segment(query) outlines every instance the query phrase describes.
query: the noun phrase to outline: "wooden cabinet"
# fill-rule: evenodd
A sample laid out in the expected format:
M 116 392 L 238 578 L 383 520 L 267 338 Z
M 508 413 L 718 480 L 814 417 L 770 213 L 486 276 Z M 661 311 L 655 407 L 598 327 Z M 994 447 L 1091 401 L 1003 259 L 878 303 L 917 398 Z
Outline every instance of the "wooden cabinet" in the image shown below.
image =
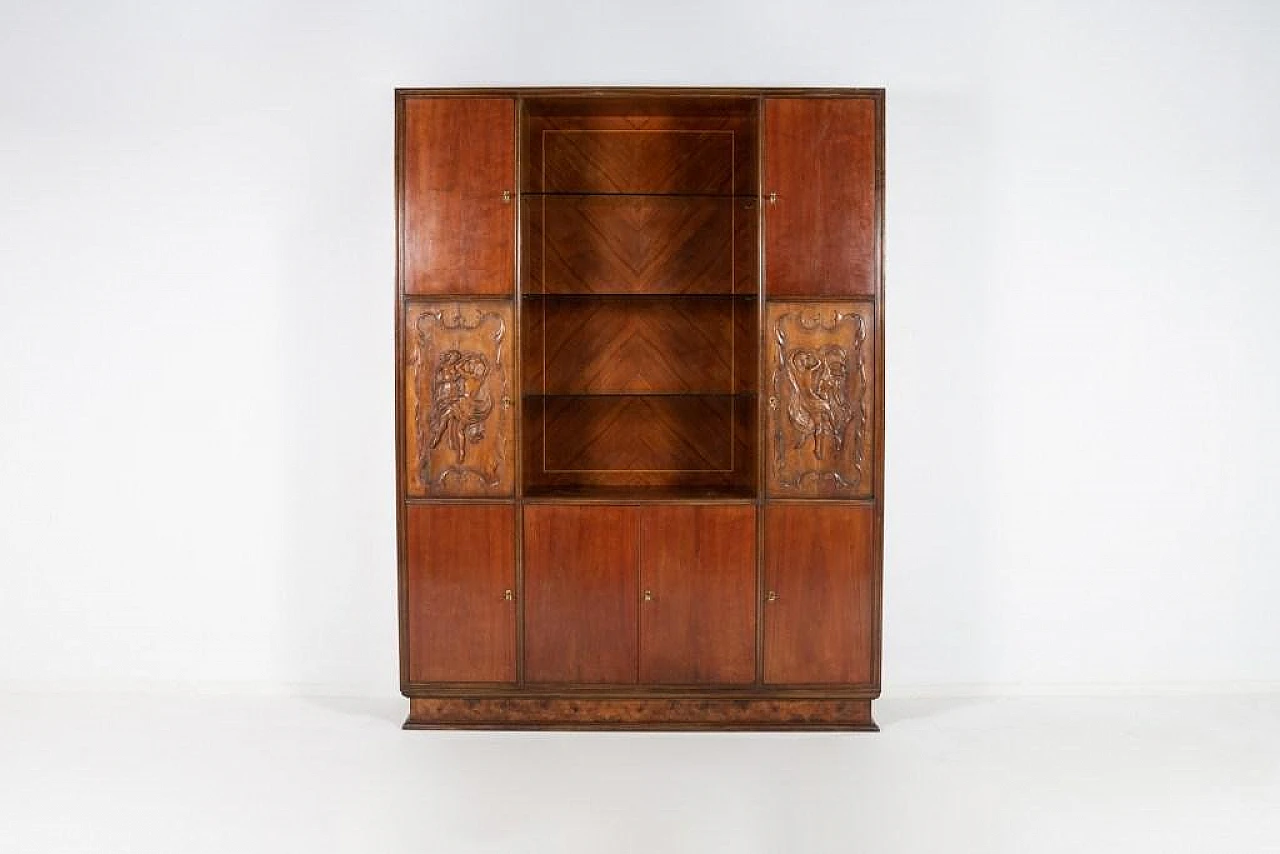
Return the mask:
M 874 728 L 870 702 L 879 695 L 883 412 L 882 212 L 883 92 L 879 90 L 405 90 L 397 93 L 397 439 L 403 692 L 411 699 L 408 727 Z
M 755 675 L 756 608 L 755 514 L 754 506 L 561 506 L 538 504 L 525 507 L 524 529 L 525 605 L 525 680 L 535 683 L 594 684 L 707 684 L 752 683 Z

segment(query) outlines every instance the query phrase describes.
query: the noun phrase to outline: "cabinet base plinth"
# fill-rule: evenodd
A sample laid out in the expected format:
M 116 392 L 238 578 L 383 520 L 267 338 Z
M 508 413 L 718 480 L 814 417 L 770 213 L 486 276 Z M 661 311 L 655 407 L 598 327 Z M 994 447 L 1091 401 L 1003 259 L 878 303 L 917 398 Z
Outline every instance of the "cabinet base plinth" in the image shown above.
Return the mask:
M 403 728 L 410 729 L 718 730 L 832 730 L 879 731 L 872 717 L 871 700 L 860 699 L 614 698 L 545 698 L 533 697 L 449 698 L 411 698 L 409 715 Z

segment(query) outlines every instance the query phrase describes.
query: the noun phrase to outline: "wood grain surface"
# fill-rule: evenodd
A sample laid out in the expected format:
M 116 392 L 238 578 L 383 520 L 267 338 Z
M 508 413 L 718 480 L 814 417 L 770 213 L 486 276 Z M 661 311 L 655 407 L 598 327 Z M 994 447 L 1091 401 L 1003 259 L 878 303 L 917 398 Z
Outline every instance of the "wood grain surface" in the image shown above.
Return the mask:
M 439 505 L 406 508 L 409 677 L 415 681 L 513 682 L 516 677 L 516 604 L 505 595 L 515 589 L 514 508 L 508 505 Z
M 409 294 L 514 294 L 514 200 L 504 201 L 503 191 L 515 192 L 515 103 L 513 98 L 416 98 L 403 101 L 400 201 L 403 291 Z
M 766 291 L 771 296 L 873 295 L 877 292 L 876 246 L 877 226 L 877 103 L 870 99 L 796 98 L 768 98 L 765 103 L 764 195 L 777 194 L 777 202 L 765 206 Z

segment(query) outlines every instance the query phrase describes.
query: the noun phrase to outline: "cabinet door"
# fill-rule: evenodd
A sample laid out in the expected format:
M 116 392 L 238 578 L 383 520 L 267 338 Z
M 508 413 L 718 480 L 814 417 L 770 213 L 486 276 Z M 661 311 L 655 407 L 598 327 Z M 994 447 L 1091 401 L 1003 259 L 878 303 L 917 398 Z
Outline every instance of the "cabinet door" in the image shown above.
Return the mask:
M 874 541 L 874 508 L 861 506 L 773 505 L 766 509 L 765 554 L 765 602 L 763 608 L 765 624 L 764 681 L 775 684 L 866 684 L 872 682 L 878 645 L 875 620 L 877 588 L 873 567 Z
M 400 139 L 401 213 L 401 260 L 404 292 L 410 294 L 513 294 L 514 282 L 514 207 L 510 194 L 515 190 L 515 112 L 512 98 L 406 98 L 402 103 Z
M 755 507 L 688 507 L 652 507 L 641 510 L 640 553 L 641 557 L 640 678 L 641 683 L 690 684 L 750 683 L 754 680 L 756 624 Z
M 867 295 L 876 293 L 878 133 L 877 101 L 869 98 L 772 98 L 765 102 L 764 192 L 771 201 L 765 205 L 765 249 L 766 293 L 771 296 Z
M 514 454 L 512 381 L 508 371 L 512 356 L 511 334 L 512 308 L 506 301 L 476 300 L 457 302 L 412 300 L 404 309 L 403 349 L 403 379 L 405 487 L 408 495 L 416 497 L 485 497 L 510 496 L 513 490 Z
M 516 618 L 515 609 L 514 510 L 511 505 L 416 505 L 406 508 L 405 606 L 408 676 L 411 681 L 510 682 L 515 680 Z
M 875 364 L 873 312 L 869 302 L 774 302 L 767 307 L 767 367 L 768 388 L 767 433 L 768 452 L 767 485 L 770 496 L 779 497 L 858 498 L 874 494 Z
M 638 519 L 635 507 L 527 505 L 524 510 L 525 646 L 525 680 L 531 682 L 600 683 L 635 683 L 637 676 L 637 565 Z

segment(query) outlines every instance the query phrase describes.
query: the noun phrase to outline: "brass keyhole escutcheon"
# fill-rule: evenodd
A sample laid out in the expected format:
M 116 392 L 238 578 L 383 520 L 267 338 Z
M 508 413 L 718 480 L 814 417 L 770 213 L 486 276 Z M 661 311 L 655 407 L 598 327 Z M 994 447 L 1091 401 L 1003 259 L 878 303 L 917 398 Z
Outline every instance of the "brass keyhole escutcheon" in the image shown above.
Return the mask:
M 766 601 L 771 602 L 778 601 L 779 597 L 776 591 L 769 590 L 766 596 Z
M 652 591 L 648 590 L 643 590 L 643 601 L 648 602 L 653 601 L 653 595 Z

